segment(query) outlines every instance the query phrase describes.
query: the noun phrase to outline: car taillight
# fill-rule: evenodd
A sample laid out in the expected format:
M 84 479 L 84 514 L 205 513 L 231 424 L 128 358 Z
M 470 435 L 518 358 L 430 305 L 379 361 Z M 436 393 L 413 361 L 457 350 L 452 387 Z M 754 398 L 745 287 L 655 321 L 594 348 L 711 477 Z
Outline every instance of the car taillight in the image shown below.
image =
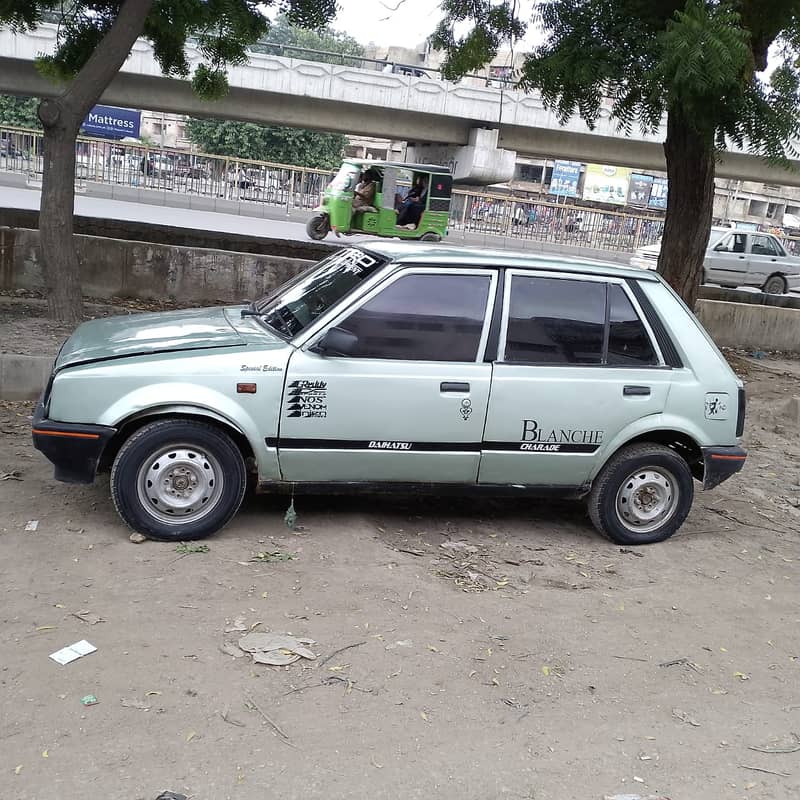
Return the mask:
M 744 388 L 739 388 L 738 393 L 738 411 L 736 431 L 736 436 L 739 437 L 743 436 L 746 412 L 746 396 Z

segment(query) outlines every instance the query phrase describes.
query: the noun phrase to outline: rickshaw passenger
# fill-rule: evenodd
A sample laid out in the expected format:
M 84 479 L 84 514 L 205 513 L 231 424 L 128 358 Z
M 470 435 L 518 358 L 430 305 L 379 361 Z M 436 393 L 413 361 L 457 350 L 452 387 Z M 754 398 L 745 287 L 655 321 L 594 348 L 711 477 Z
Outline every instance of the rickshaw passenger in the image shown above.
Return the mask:
M 418 175 L 414 184 L 407 195 L 400 208 L 396 224 L 399 226 L 418 226 L 422 215 L 425 209 L 427 192 L 427 180 L 426 176 Z
M 362 174 L 361 179 L 354 191 L 354 197 L 352 205 L 353 212 L 375 212 L 378 210 L 374 206 L 375 197 L 377 188 L 376 181 L 376 175 L 373 170 L 369 169 Z

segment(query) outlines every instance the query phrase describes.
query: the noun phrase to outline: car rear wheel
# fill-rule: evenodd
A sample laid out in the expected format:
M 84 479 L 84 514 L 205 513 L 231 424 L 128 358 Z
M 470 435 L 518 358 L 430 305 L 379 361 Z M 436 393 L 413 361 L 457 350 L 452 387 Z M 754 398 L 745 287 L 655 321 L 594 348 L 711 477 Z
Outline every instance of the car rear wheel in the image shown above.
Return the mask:
M 236 514 L 245 493 L 247 477 L 243 456 L 229 436 L 211 425 L 189 420 L 161 420 L 143 427 L 126 441 L 116 457 L 111 474 L 111 493 L 117 512 L 131 528 L 151 538 L 167 541 L 182 541 L 203 538 L 222 528 Z
M 325 214 L 320 214 L 311 218 L 308 222 L 306 228 L 307 233 L 310 238 L 318 241 L 324 239 L 331 230 L 330 223 L 330 218 Z
M 441 242 L 442 237 L 438 234 L 433 232 L 425 232 L 420 238 L 421 241 L 428 242 Z
M 788 289 L 786 281 L 784 277 L 779 275 L 773 275 L 767 279 L 762 289 L 763 293 L 774 294 L 783 294 L 787 293 Z
M 631 545 L 656 543 L 669 538 L 681 527 L 691 508 L 694 491 L 692 474 L 686 461 L 670 448 L 650 443 L 626 446 L 606 464 L 594 482 L 588 504 L 590 518 L 598 531 L 617 544 Z

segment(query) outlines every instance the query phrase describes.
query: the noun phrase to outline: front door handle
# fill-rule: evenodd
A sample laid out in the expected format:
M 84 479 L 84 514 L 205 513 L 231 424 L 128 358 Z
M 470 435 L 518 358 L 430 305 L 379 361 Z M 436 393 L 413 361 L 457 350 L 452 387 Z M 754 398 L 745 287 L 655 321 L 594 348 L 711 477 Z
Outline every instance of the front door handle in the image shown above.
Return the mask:
M 442 382 L 440 385 L 440 391 L 443 393 L 468 393 L 470 390 L 470 384 L 466 382 Z
M 650 386 L 628 385 L 623 388 L 623 396 L 649 396 L 651 392 Z

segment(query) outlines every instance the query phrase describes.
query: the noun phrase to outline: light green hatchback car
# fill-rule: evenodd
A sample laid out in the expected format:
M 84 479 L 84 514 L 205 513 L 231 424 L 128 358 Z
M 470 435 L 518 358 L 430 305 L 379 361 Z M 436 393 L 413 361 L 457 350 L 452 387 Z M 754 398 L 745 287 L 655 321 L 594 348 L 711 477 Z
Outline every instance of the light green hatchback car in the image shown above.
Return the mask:
M 708 490 L 741 469 L 747 454 L 740 446 L 745 414 L 744 388 L 699 323 L 657 274 L 595 262 L 380 240 L 339 251 L 269 295 L 245 306 L 114 317 L 85 323 L 64 343 L 33 421 L 34 444 L 54 463 L 56 479 L 92 483 L 98 470 L 111 468 L 111 492 L 119 514 L 132 528 L 158 540 L 187 540 L 206 536 L 222 528 L 239 509 L 250 477 L 261 491 L 390 490 L 585 497 L 594 527 L 618 544 L 643 544 L 664 540 L 680 528 L 692 506 L 695 478 Z

